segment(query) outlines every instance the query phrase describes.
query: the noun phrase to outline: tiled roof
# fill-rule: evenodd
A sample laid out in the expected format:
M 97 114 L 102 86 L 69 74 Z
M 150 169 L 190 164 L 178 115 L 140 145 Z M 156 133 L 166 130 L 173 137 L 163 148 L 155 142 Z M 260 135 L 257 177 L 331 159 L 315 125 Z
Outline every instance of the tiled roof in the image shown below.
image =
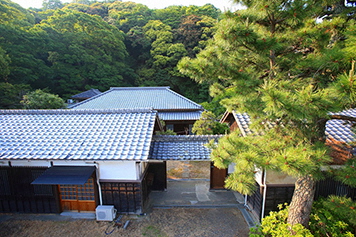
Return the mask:
M 160 118 L 161 119 L 166 121 L 169 120 L 199 120 L 203 111 L 193 111 L 191 112 L 159 112 L 158 115 Z
M 153 137 L 153 141 L 151 147 L 151 151 L 148 159 L 159 160 L 210 160 L 210 156 L 211 150 L 204 146 L 212 139 L 216 140 L 223 135 L 187 135 L 183 136 L 177 135 L 157 135 Z
M 347 121 L 345 120 L 333 119 L 328 121 L 326 125 L 326 134 L 329 139 L 333 139 L 337 141 L 342 142 L 348 143 L 354 141 L 355 141 L 355 135 L 351 129 L 351 126 L 355 124 L 355 122 Z M 336 113 L 329 113 L 332 115 L 343 115 L 351 117 L 356 118 L 356 109 L 351 109 Z
M 71 98 L 76 99 L 85 99 L 93 97 L 102 93 L 103 92 L 101 92 L 97 89 L 91 89 L 86 91 L 72 96 Z
M 328 139 L 332 139 L 337 141 L 342 142 L 348 143 L 355 140 L 355 134 L 352 132 L 351 127 L 355 122 L 345 121 L 346 120 L 330 119 L 326 124 L 326 128 L 325 133 Z M 241 114 L 233 112 L 233 115 L 236 121 L 241 132 L 244 136 L 253 134 L 253 131 L 250 130 L 249 125 L 251 124 L 249 115 L 245 113 Z M 331 113 L 329 114 L 344 115 L 356 118 L 356 108 L 336 113 Z
M 97 108 L 104 109 L 125 109 L 144 108 L 151 107 L 159 111 L 166 110 L 164 111 L 195 110 L 203 110 L 202 106 L 169 89 L 169 87 L 113 87 L 108 91 L 77 104 L 73 105 L 72 108 L 81 109 L 93 109 Z
M 233 111 L 233 115 L 242 134 L 245 136 L 253 134 L 249 127 L 250 125 L 251 124 L 249 115 L 246 113 L 239 114 L 234 112 Z
M 135 110 L 71 110 L 0 110 L 0 160 L 24 159 L 41 160 L 145 160 L 148 158 L 157 112 L 152 110 L 145 109 Z

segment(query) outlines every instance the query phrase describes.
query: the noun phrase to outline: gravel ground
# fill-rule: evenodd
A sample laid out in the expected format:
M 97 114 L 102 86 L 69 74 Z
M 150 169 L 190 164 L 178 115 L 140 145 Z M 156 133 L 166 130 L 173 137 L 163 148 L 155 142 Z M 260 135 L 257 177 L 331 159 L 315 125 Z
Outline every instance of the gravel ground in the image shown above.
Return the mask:
M 69 237 L 88 236 L 109 236 L 132 237 L 146 236 L 153 237 L 216 237 L 243 237 L 248 236 L 249 229 L 240 211 L 235 208 L 222 208 L 200 209 L 175 208 L 171 209 L 156 209 L 144 216 L 125 215 L 122 220 L 124 224 L 126 220 L 130 220 L 129 226 L 125 229 L 121 228 L 113 227 L 114 223 L 102 222 L 98 222 L 94 220 L 45 221 L 31 220 L 10 219 L 6 221 L 0 222 L 0 236 L 5 237 L 9 236 L 16 237 L 24 236 L 28 237 L 63 236 Z M 105 234 L 106 229 L 108 233 L 113 229 L 113 233 L 109 235 Z

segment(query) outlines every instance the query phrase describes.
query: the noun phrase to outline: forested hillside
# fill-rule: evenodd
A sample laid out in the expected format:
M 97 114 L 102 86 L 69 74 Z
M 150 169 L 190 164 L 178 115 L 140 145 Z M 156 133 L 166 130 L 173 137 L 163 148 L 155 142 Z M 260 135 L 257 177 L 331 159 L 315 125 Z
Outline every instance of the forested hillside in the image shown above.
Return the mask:
M 201 7 L 195 6 L 173 6 L 163 9 L 150 9 L 146 6 L 132 2 L 110 1 L 101 2 L 97 1 L 79 1 L 86 4 L 71 3 L 66 5 L 57 0 L 45 0 L 41 9 L 24 9 L 17 4 L 9 0 L 0 0 L 0 108 L 21 108 L 19 103 L 23 94 L 36 89 L 44 89 L 65 99 L 73 95 L 91 88 L 95 88 L 104 91 L 114 86 L 169 86 L 175 91 L 197 102 L 209 101 L 208 84 L 198 84 L 178 71 L 176 66 L 181 57 L 188 56 L 194 58 L 197 53 L 201 51 L 214 33 L 214 27 L 222 13 L 210 3 Z

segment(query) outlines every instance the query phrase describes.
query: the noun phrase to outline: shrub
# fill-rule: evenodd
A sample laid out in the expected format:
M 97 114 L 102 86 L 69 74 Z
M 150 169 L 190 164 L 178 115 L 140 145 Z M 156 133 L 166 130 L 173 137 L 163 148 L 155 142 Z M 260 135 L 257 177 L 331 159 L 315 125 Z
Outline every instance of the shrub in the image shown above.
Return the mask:
M 323 237 L 327 236 L 340 237 L 354 237 L 354 233 L 356 232 L 356 202 L 352 201 L 351 198 L 332 196 L 328 196 L 330 197 L 321 199 L 313 203 L 312 213 L 310 217 L 309 230 L 301 225 L 295 225 L 292 227 L 287 223 L 288 211 L 288 205 L 279 205 L 279 211 L 274 212 L 270 212 L 270 214 L 263 219 L 261 224 L 255 228 L 251 229 L 250 234 L 251 237 L 266 236 L 273 237 L 296 236 L 301 237 L 310 236 Z
M 311 237 L 313 236 L 309 230 L 304 227 L 300 224 L 294 225 L 292 228 L 287 222 L 288 212 L 289 208 L 286 204 L 284 205 L 280 204 L 278 207 L 281 211 L 272 212 L 267 216 L 263 219 L 261 225 L 257 226 L 256 228 L 252 228 L 250 233 L 250 237 L 260 237 L 264 236 L 273 237 L 283 237 L 287 236 L 304 237 Z

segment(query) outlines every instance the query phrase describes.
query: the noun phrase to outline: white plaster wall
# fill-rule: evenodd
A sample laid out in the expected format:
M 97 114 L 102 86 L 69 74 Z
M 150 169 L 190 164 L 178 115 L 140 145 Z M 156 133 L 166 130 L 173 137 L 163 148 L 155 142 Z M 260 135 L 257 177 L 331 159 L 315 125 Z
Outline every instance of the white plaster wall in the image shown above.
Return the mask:
M 258 184 L 262 185 L 263 184 L 262 177 L 263 179 L 262 172 L 263 174 L 262 170 L 256 168 L 255 171 L 256 171 L 255 175 L 255 179 Z M 235 169 L 235 165 L 236 165 L 235 163 L 231 163 L 228 167 L 228 174 L 229 174 L 233 173 Z
M 255 179 L 256 181 L 259 185 L 263 185 L 263 179 L 262 181 L 263 177 L 263 171 L 259 169 L 254 170 L 256 171 L 255 175 Z
M 228 167 L 228 174 L 230 174 L 234 172 L 235 168 L 235 163 L 230 163 Z
M 141 169 L 142 167 L 141 171 L 141 175 L 144 173 L 148 165 L 148 162 L 141 162 Z
M 137 175 L 136 162 L 134 161 L 100 161 L 96 163 L 100 164 L 99 165 L 99 170 L 100 180 L 137 180 Z
M 297 179 L 281 172 L 269 171 L 267 171 L 267 178 L 266 183 L 269 184 L 295 184 L 296 180 Z

